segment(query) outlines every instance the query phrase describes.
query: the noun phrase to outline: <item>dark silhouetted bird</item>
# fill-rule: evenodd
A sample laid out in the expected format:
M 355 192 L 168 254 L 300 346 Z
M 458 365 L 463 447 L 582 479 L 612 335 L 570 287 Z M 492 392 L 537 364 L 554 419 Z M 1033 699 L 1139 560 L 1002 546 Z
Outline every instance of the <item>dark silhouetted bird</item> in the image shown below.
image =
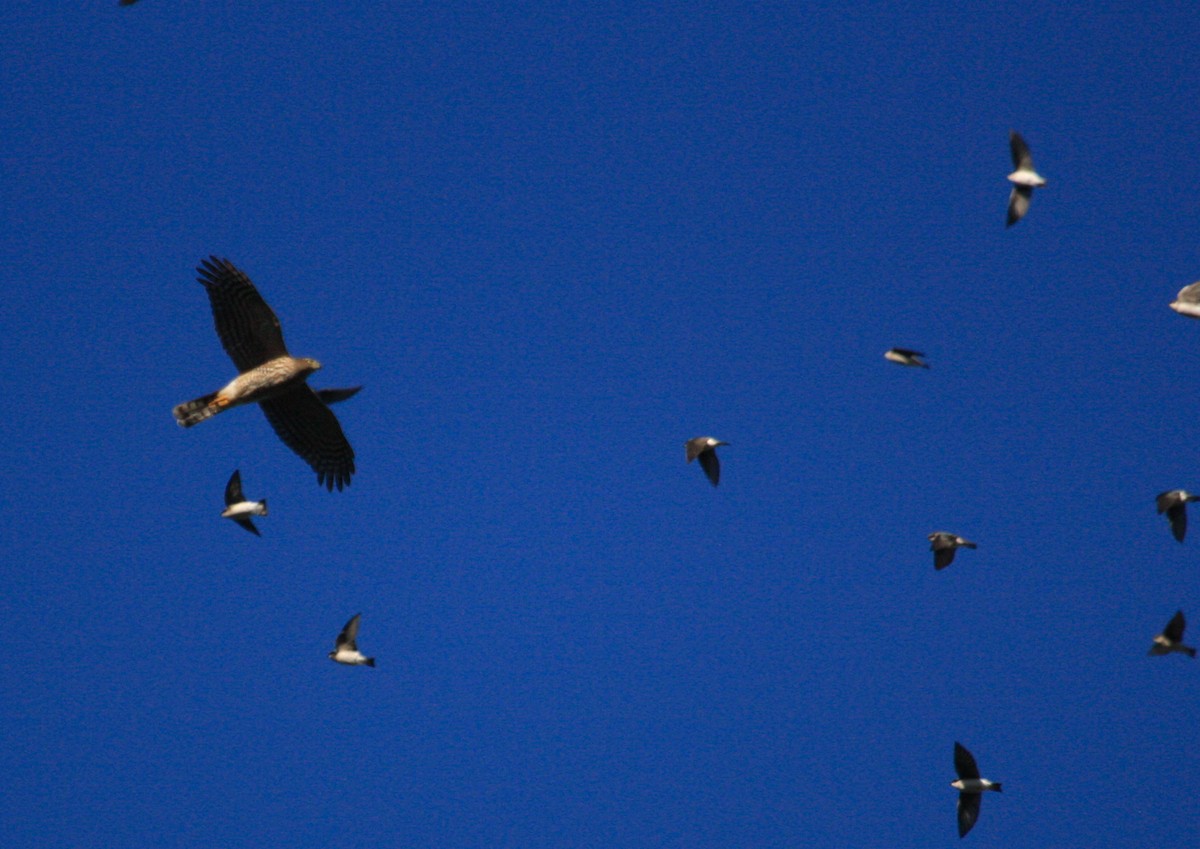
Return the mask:
M 979 815 L 982 792 L 987 791 L 1001 792 L 1001 784 L 981 777 L 974 758 L 966 748 L 956 741 L 954 751 L 954 760 L 955 770 L 959 778 L 950 785 L 960 791 L 957 806 L 957 816 L 958 832 L 961 839 L 974 827 Z
M 702 436 L 690 439 L 685 444 L 687 461 L 698 460 L 705 474 L 714 487 L 718 485 L 720 474 L 720 466 L 715 447 L 729 445 L 729 443 L 721 441 L 709 436 Z
M 262 536 L 249 517 L 253 515 L 267 516 L 267 500 L 255 501 L 249 501 L 244 497 L 240 476 L 240 470 L 235 470 L 227 483 L 225 494 L 226 509 L 221 513 L 221 517 L 230 518 L 244 528 L 258 536 Z
M 375 667 L 375 659 L 371 657 L 366 657 L 358 651 L 356 641 L 361 615 L 357 613 L 348 621 L 335 641 L 335 650 L 329 653 L 329 658 L 339 663 L 349 665 L 363 665 Z
M 1165 512 L 1171 527 L 1172 534 L 1178 542 L 1183 543 L 1187 530 L 1187 521 L 1186 504 L 1190 501 L 1200 500 L 1200 495 L 1194 495 L 1182 489 L 1174 489 L 1159 494 L 1156 498 L 1157 513 L 1161 515 Z
M 937 531 L 929 534 L 930 549 L 934 554 L 934 561 L 935 569 L 940 570 L 945 568 L 953 562 L 956 550 L 960 547 L 976 549 L 977 544 L 962 537 L 945 531 Z
M 1030 151 L 1023 138 L 1016 131 L 1010 131 L 1010 147 L 1015 170 L 1006 177 L 1014 184 L 1009 200 L 1006 227 L 1010 227 L 1022 218 L 1028 210 L 1034 188 L 1044 186 L 1046 181 L 1034 168 Z
M 1155 637 L 1152 646 L 1149 651 L 1149 655 L 1164 655 L 1177 652 L 1186 654 L 1190 657 L 1195 658 L 1197 654 L 1196 649 L 1182 644 L 1183 637 L 1186 624 L 1183 612 L 1178 610 L 1164 629 L 1162 633 Z

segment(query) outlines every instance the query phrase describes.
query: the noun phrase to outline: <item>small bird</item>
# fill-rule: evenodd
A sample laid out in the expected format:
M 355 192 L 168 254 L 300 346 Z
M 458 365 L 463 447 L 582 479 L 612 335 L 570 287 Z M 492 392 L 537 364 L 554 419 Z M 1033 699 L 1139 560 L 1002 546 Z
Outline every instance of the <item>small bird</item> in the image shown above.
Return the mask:
M 1033 188 L 1046 185 L 1046 180 L 1035 171 L 1030 151 L 1024 139 L 1015 131 L 1010 131 L 1010 147 L 1015 170 L 1006 177 L 1014 184 L 1009 200 L 1006 227 L 1010 227 L 1022 218 L 1028 210 L 1031 200 Z
M 977 549 L 977 544 L 962 537 L 945 531 L 937 531 L 927 535 L 930 542 L 930 549 L 934 554 L 934 561 L 935 569 L 940 570 L 945 568 L 953 562 L 957 548 L 962 547 Z
M 730 444 L 708 436 L 702 436 L 690 439 L 685 443 L 686 455 L 688 462 L 698 459 L 705 474 L 714 487 L 718 486 L 720 474 L 720 467 L 715 448 L 719 446 L 726 446 Z
M 331 388 L 314 390 L 319 399 L 328 406 L 328 405 L 349 399 L 359 392 L 364 387 L 358 386 L 343 388 Z
M 1177 295 L 1177 299 L 1169 305 L 1176 312 L 1187 317 L 1200 318 L 1200 282 L 1196 282 L 1182 288 Z
M 266 516 L 268 513 L 266 500 L 256 501 L 249 501 L 244 498 L 239 470 L 235 470 L 228 481 L 225 491 L 225 499 L 226 509 L 221 513 L 222 517 L 233 519 L 236 523 L 257 536 L 262 536 L 249 517 L 252 515 Z
M 1152 656 L 1164 655 L 1174 652 L 1184 653 L 1193 658 L 1197 656 L 1197 650 L 1182 643 L 1186 623 L 1183 612 L 1178 610 L 1162 632 L 1154 638 L 1154 644 L 1150 649 L 1148 654 Z
M 1170 523 L 1173 536 L 1181 544 L 1184 540 L 1187 529 L 1187 521 L 1186 506 L 1187 502 L 1200 500 L 1200 495 L 1191 494 L 1181 489 L 1174 489 L 1159 494 L 1156 498 L 1157 511 L 1160 515 L 1165 512 Z
M 359 628 L 361 613 L 355 615 L 348 621 L 335 641 L 335 650 L 329 653 L 328 657 L 338 663 L 349 665 L 363 665 L 375 667 L 375 659 L 371 657 L 366 657 L 357 650 L 356 639 Z
M 930 366 L 920 358 L 926 356 L 921 352 L 910 349 L 894 347 L 885 352 L 884 357 L 888 360 L 904 366 L 915 367 L 930 368 Z
M 951 786 L 960 791 L 957 806 L 957 818 L 959 837 L 963 837 L 972 829 L 979 815 L 982 792 L 987 791 L 1001 792 L 1001 783 L 982 778 L 972 754 L 964 747 L 956 741 L 954 752 L 955 771 L 959 777 L 956 781 L 951 782 Z

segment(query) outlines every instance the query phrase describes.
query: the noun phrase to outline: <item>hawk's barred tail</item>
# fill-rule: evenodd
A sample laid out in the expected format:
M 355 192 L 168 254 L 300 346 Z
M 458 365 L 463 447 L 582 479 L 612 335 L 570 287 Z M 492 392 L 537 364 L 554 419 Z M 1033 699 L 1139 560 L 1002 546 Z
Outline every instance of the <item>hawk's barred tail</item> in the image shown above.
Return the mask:
M 173 408 L 173 414 L 178 424 L 183 427 L 190 427 L 216 414 L 224 407 L 213 403 L 219 393 L 215 392 L 181 404 Z

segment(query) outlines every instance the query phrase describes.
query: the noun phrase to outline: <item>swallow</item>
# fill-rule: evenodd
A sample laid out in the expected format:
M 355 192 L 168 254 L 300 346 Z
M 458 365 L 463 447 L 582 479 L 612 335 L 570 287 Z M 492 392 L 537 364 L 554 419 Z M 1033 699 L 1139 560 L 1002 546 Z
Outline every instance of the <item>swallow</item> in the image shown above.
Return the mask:
M 338 663 L 349 665 L 363 665 L 375 667 L 375 659 L 371 657 L 366 657 L 358 651 L 356 641 L 361 615 L 361 613 L 355 615 L 348 621 L 335 641 L 335 650 L 329 653 L 328 657 Z
M 962 547 L 977 549 L 977 544 L 962 537 L 948 532 L 938 531 L 929 534 L 930 549 L 934 554 L 934 564 L 936 570 L 944 569 L 953 562 L 957 548 Z
M 1001 792 L 1001 783 L 982 778 L 972 754 L 956 741 L 954 752 L 955 771 L 959 777 L 956 781 L 951 782 L 951 786 L 960 791 L 957 806 L 957 816 L 958 832 L 961 839 L 973 828 L 979 814 L 982 792 L 987 791 Z
M 1182 288 L 1177 295 L 1177 299 L 1169 305 L 1176 312 L 1187 317 L 1200 318 L 1200 282 L 1196 282 Z
M 1196 658 L 1197 650 L 1182 643 L 1186 623 L 1183 612 L 1178 610 L 1164 629 L 1162 633 L 1155 637 L 1148 654 L 1152 656 L 1166 655 L 1175 652 L 1186 653 L 1189 657 Z
M 1024 139 L 1015 131 L 1010 131 L 1010 147 L 1015 170 L 1006 177 L 1014 185 L 1009 199 L 1006 227 L 1010 227 L 1019 221 L 1028 210 L 1034 188 L 1046 185 L 1046 181 L 1034 168 L 1030 151 Z
M 729 443 L 721 441 L 709 436 L 691 438 L 685 443 L 686 455 L 688 462 L 698 459 L 705 474 L 715 488 L 719 483 L 720 471 L 719 461 L 715 451 L 716 447 L 729 445 Z
M 268 512 L 266 500 L 256 501 L 249 501 L 244 498 L 240 477 L 240 470 L 235 470 L 228 481 L 224 496 L 226 507 L 220 516 L 231 519 L 244 528 L 257 536 L 262 536 L 249 517 L 253 515 L 267 516 Z
M 919 367 L 927 369 L 931 367 L 920 358 L 926 356 L 921 352 L 909 349 L 894 347 L 885 352 L 884 357 L 888 360 L 904 366 L 915 367 Z
M 1187 502 L 1200 500 L 1200 495 L 1195 495 L 1181 489 L 1174 489 L 1159 494 L 1156 498 L 1157 511 L 1160 515 L 1165 512 L 1170 523 L 1173 536 L 1181 544 L 1184 540 L 1187 529 L 1187 521 L 1186 506 Z

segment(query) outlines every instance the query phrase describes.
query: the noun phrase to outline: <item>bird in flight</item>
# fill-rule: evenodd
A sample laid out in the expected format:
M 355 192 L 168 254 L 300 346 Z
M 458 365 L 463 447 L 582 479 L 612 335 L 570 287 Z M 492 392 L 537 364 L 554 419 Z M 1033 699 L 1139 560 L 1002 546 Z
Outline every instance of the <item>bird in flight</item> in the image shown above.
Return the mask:
M 1006 177 L 1013 185 L 1009 200 L 1006 227 L 1010 227 L 1019 221 L 1028 210 L 1034 188 L 1046 185 L 1046 181 L 1034 168 L 1030 151 L 1024 139 L 1016 131 L 1010 131 L 1010 147 L 1015 170 Z
M 306 383 L 308 376 L 322 366 L 315 359 L 291 357 L 284 342 L 280 322 L 246 275 L 227 259 L 211 258 L 200 263 L 197 279 L 207 290 L 218 336 L 239 374 L 222 389 L 176 406 L 173 411 L 177 423 L 186 428 L 233 407 L 257 402 L 279 438 L 316 471 L 319 485 L 342 490 L 355 471 L 354 452 L 328 404 L 348 397 L 358 390 L 324 390 L 332 401 L 325 400 Z
M 934 561 L 935 569 L 940 570 L 945 568 L 953 562 L 956 551 L 960 546 L 972 549 L 977 549 L 977 544 L 953 533 L 937 531 L 927 535 L 930 542 L 930 549 L 934 554 Z
M 1186 622 L 1182 611 L 1177 611 L 1162 632 L 1154 638 L 1152 646 L 1149 651 L 1149 656 L 1164 655 L 1174 652 L 1184 653 L 1193 658 L 1197 656 L 1197 650 L 1182 643 Z
M 349 665 L 363 665 L 375 667 L 375 659 L 371 657 L 366 657 L 358 651 L 356 641 L 361 615 L 361 613 L 353 616 L 346 624 L 336 639 L 335 644 L 335 650 L 329 653 L 329 658 L 339 663 Z
M 1159 494 L 1156 498 L 1157 514 L 1166 513 L 1174 538 L 1181 544 L 1184 540 L 1187 529 L 1187 517 L 1186 506 L 1188 502 L 1200 500 L 1200 495 L 1194 495 L 1182 489 L 1174 489 Z
M 267 503 L 265 499 L 258 501 L 249 501 L 244 497 L 240 476 L 240 470 L 235 470 L 227 483 L 225 494 L 226 509 L 221 513 L 221 517 L 230 518 L 239 525 L 257 536 L 262 536 L 249 516 L 255 515 L 267 516 Z
M 714 487 L 718 486 L 720 474 L 720 466 L 715 447 L 729 445 L 729 443 L 721 441 L 709 436 L 702 436 L 690 439 L 685 444 L 687 463 L 697 459 L 705 474 Z
M 956 741 L 954 752 L 954 764 L 958 779 L 950 784 L 960 791 L 957 806 L 957 823 L 960 838 L 964 837 L 973 827 L 978 818 L 983 790 L 1001 792 L 1001 783 L 982 778 L 973 755 L 964 747 Z
M 919 367 L 929 369 L 929 365 L 920 358 L 926 356 L 921 352 L 910 349 L 895 347 L 885 352 L 884 357 L 888 360 L 904 366 L 915 367 Z
M 1176 312 L 1187 317 L 1200 318 L 1200 281 L 1184 287 L 1178 292 L 1176 300 L 1169 305 Z

